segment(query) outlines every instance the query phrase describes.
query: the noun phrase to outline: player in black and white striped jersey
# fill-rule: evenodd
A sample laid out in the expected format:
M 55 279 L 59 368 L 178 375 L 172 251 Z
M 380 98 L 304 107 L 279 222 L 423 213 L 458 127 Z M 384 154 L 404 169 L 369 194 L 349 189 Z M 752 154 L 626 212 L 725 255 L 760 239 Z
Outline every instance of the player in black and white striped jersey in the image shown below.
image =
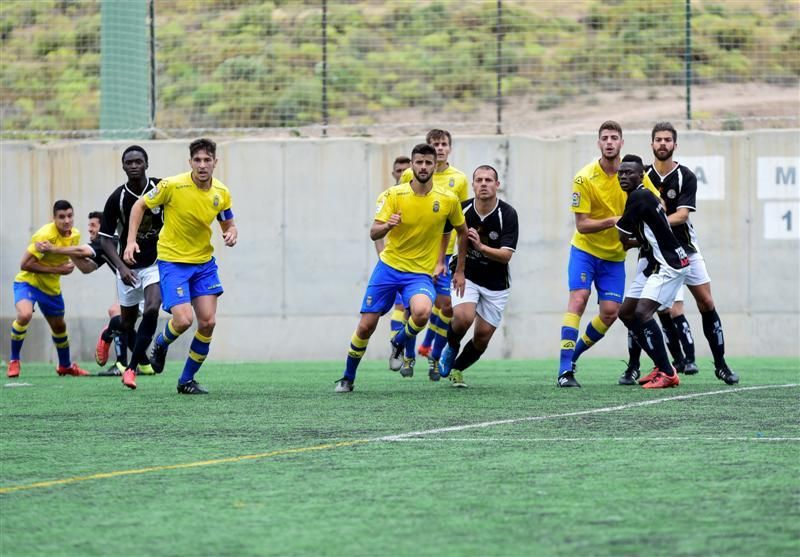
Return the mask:
M 652 148 L 655 159 L 654 164 L 646 168 L 646 174 L 660 192 L 673 233 L 689 256 L 690 268 L 685 283 L 695 299 L 702 318 L 704 334 L 709 344 L 714 360 L 716 376 L 727 384 L 738 384 L 738 375 L 730 370 L 724 357 L 725 348 L 723 331 L 720 318 L 717 313 L 711 291 L 710 277 L 700 250 L 695 231 L 689 219 L 690 213 L 696 211 L 697 178 L 690 169 L 673 160 L 673 154 L 677 144 L 677 132 L 670 122 L 660 122 L 655 125 L 651 133 Z M 697 373 L 698 369 L 694 361 L 694 342 L 688 322 L 683 314 L 683 288 L 678 292 L 672 311 L 662 311 L 660 315 L 665 333 L 675 356 L 680 353 L 679 343 L 686 353 L 684 361 L 675 361 L 680 366 L 678 370 L 688 374 Z M 632 360 L 636 359 L 635 347 L 629 351 Z
M 638 274 L 630 285 L 620 308 L 619 317 L 634 335 L 638 343 L 652 359 L 655 365 L 653 372 L 639 382 L 646 388 L 664 388 L 678 386 L 680 382 L 677 374 L 670 361 L 661 331 L 653 316 L 660 307 L 671 307 L 677 293 L 682 287 L 689 270 L 689 259 L 687 253 L 673 234 L 664 209 L 659 199 L 643 187 L 644 169 L 641 159 L 634 155 L 625 155 L 617 172 L 620 185 L 628 195 L 624 211 L 616 226 L 619 231 L 620 240 L 625 248 L 639 246 L 644 257 L 640 263 Z

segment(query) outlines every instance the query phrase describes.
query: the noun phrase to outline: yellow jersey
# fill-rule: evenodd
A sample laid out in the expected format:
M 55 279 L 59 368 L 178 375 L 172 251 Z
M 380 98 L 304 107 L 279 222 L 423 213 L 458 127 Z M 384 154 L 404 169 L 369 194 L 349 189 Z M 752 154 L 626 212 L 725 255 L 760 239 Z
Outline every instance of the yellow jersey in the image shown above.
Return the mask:
M 388 232 L 386 246 L 379 258 L 386 264 L 399 271 L 433 275 L 440 251 L 442 237 L 447 220 L 454 227 L 458 227 L 465 222 L 460 201 L 452 192 L 441 189 L 435 186 L 425 195 L 416 195 L 408 182 L 391 187 L 380 194 L 377 203 L 375 221 L 387 222 L 392 215 L 398 212 L 401 216 L 401 223 Z
M 452 191 L 460 201 L 466 201 L 469 197 L 469 180 L 465 174 L 451 165 L 441 172 L 434 172 L 433 177 L 433 186 L 448 191 Z M 400 177 L 399 184 L 410 183 L 413 177 L 413 172 L 411 168 L 407 168 Z M 451 235 L 446 254 L 451 255 L 455 252 L 456 236 L 453 232 Z
M 211 244 L 212 224 L 217 217 L 225 212 L 231 215 L 232 200 L 228 188 L 217 179 L 212 178 L 212 184 L 208 190 L 201 189 L 192 181 L 191 172 L 182 174 L 164 179 L 144 197 L 146 206 L 151 210 L 163 204 L 164 216 L 164 224 L 160 233 L 157 247 L 159 260 L 178 263 L 202 264 L 210 261 L 214 249 Z
M 627 193 L 622 190 L 616 173 L 610 176 L 606 174 L 600 165 L 599 160 L 595 160 L 580 170 L 574 178 L 573 184 L 571 209 L 573 213 L 587 213 L 589 218 L 599 220 L 622 215 L 627 199 Z M 583 234 L 575 230 L 571 244 L 579 249 L 606 261 L 624 261 L 626 253 L 620 242 L 618 232 L 615 226 L 599 232 Z M 658 197 L 659 193 L 645 174 L 644 186 Z
M 53 222 L 43 226 L 32 235 L 27 251 L 35 257 L 42 264 L 49 267 L 56 267 L 69 261 L 70 256 L 39 252 L 34 243 L 48 241 L 56 247 L 68 247 L 80 245 L 80 232 L 74 226 L 68 236 L 62 236 Z M 60 274 L 42 273 L 27 271 L 20 271 L 15 277 L 15 282 L 25 282 L 49 295 L 57 295 L 61 293 Z

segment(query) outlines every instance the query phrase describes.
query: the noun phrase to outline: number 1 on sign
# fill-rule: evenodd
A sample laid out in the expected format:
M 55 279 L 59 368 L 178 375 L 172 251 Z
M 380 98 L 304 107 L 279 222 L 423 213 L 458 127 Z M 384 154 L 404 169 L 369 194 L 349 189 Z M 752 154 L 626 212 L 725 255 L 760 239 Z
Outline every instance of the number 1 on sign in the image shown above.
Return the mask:
M 791 232 L 792 228 L 792 211 L 790 210 L 783 215 L 782 215 L 781 219 L 786 221 L 786 230 Z

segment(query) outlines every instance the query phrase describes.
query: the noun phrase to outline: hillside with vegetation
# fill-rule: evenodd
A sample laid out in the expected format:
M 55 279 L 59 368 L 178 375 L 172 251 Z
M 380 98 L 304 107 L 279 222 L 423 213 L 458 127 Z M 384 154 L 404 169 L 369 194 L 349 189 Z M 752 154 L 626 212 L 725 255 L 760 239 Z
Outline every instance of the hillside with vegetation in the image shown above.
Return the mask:
M 321 1 L 178 0 L 155 3 L 157 110 L 156 125 L 161 128 L 255 128 L 308 125 L 322 122 L 323 57 Z M 495 98 L 497 87 L 496 2 L 427 1 L 423 2 L 328 1 L 326 91 L 330 123 L 369 125 L 381 121 L 380 114 L 394 110 L 440 110 L 468 116 Z M 504 1 L 501 23 L 501 90 L 506 103 L 527 98 L 538 111 L 548 111 L 580 95 L 645 86 L 673 86 L 685 83 L 684 0 L 656 2 L 627 0 L 548 2 Z M 99 126 L 101 42 L 100 2 L 67 0 L 4 0 L 0 5 L 0 73 L 2 130 L 93 130 Z M 800 76 L 800 24 L 794 0 L 748 2 L 693 2 L 691 61 L 695 85 L 723 83 L 770 83 L 796 87 Z

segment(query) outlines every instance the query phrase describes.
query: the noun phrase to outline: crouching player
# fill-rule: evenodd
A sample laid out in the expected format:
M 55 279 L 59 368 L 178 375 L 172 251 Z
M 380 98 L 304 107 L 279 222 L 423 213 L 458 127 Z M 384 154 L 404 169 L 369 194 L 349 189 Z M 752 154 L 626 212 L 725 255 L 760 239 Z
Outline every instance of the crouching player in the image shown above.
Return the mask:
M 618 173 L 620 185 L 628 197 L 623 214 L 616 225 L 622 244 L 626 249 L 638 245 L 646 257 L 640 259 L 639 272 L 631 284 L 620 308 L 619 317 L 634 335 L 638 343 L 647 353 L 655 364 L 653 371 L 638 381 L 646 388 L 665 388 L 678 386 L 680 382 L 676 371 L 671 364 L 661 330 L 653 317 L 660 307 L 670 308 L 689 271 L 689 257 L 673 234 L 660 199 L 643 187 L 644 170 L 641 158 L 634 155 L 626 155 L 622 160 Z
M 439 372 L 442 377 L 449 377 L 454 387 L 468 387 L 463 379 L 463 372 L 480 358 L 501 321 L 510 291 L 509 261 L 516 249 L 518 237 L 518 218 L 515 209 L 509 204 L 497 198 L 499 184 L 497 171 L 489 165 L 481 165 L 473 172 L 473 188 L 475 197 L 461 203 L 468 229 L 468 245 L 465 268 L 465 288 L 463 296 L 453 291 L 453 319 L 447 337 L 447 342 L 440 359 Z M 459 354 L 461 340 L 476 320 L 474 336 Z

